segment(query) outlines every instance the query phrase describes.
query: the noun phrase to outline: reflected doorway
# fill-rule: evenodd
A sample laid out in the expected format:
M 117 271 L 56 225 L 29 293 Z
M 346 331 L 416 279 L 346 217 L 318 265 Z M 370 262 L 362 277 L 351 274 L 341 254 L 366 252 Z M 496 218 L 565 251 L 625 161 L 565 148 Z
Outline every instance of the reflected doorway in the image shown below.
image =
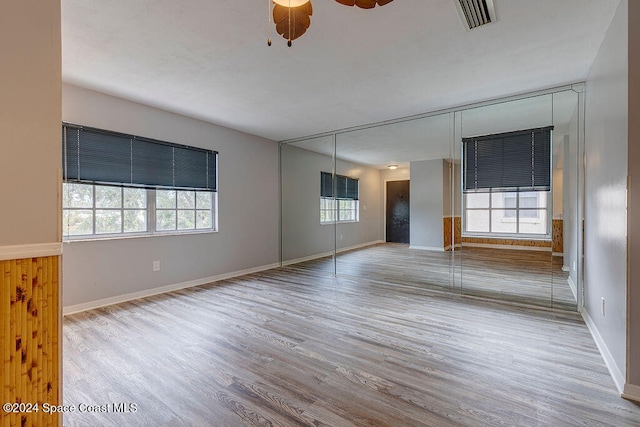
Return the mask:
M 410 235 L 410 180 L 404 180 L 402 181 L 388 181 L 386 184 L 386 242 L 395 243 L 403 243 L 408 244 Z

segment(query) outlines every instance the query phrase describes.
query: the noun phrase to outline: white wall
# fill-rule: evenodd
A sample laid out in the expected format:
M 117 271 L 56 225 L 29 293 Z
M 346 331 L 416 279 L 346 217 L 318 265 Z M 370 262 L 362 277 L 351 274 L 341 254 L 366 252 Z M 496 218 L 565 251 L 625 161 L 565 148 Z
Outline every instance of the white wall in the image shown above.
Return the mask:
M 13 0 L 2 3 L 0 18 L 0 49 L 2 53 L 0 111 L 0 133 L 2 140 L 2 155 L 0 159 L 0 192 L 2 199 L 0 206 L 0 247 L 29 244 L 46 244 L 59 242 L 58 190 L 59 186 L 58 174 L 61 167 L 60 129 L 61 109 L 61 63 L 60 2 L 42 2 L 38 0 Z
M 334 247 L 334 237 L 338 249 L 376 242 L 382 239 L 380 232 L 380 206 L 381 202 L 380 179 L 380 172 L 376 169 L 340 160 L 336 161 L 336 173 L 359 179 L 359 222 L 337 224 L 335 232 L 332 224 L 320 224 L 320 180 L 321 172 L 331 172 L 333 162 L 332 157 L 291 145 L 284 145 L 281 152 L 282 188 L 282 259 L 285 263 L 332 252 Z
M 585 144 L 586 163 L 585 174 L 585 298 L 586 318 L 591 321 L 604 356 L 619 388 L 624 382 L 626 366 L 626 215 L 626 190 L 628 139 L 628 108 L 627 104 L 628 76 L 627 60 L 628 30 L 627 19 L 628 1 L 623 0 L 620 4 L 598 53 L 588 77 L 586 91 Z M 605 298 L 606 304 L 605 315 L 601 314 L 601 298 Z
M 411 162 L 410 171 L 410 247 L 437 250 L 443 250 L 444 246 L 443 228 L 443 193 L 444 189 L 443 176 L 443 159 L 439 159 Z
M 271 265 L 279 262 L 278 146 L 276 142 L 85 89 L 65 84 L 63 88 L 62 119 L 68 122 L 216 150 L 219 154 L 218 202 L 219 231 L 214 233 L 172 236 L 162 236 L 65 243 L 63 260 L 64 290 L 63 302 L 65 307 L 83 305 L 99 300 L 118 298 L 124 294 L 151 292 L 155 289 Z M 152 260 L 159 260 L 161 264 L 160 272 L 152 272 Z M 60 150 L 59 144 L 60 122 L 56 134 L 58 161 Z

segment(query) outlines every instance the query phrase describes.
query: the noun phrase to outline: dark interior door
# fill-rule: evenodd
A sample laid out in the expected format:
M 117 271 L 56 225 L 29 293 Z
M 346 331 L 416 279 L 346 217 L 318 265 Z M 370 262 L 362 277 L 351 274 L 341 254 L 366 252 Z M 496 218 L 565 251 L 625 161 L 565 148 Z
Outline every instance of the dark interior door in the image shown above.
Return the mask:
M 410 180 L 404 181 L 387 181 L 386 221 L 386 242 L 409 243 L 410 190 Z

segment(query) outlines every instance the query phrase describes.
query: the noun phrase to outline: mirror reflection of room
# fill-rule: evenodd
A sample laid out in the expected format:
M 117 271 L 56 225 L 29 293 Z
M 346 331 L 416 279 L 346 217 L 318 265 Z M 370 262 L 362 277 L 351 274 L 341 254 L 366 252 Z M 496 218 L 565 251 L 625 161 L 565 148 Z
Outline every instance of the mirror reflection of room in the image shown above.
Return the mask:
M 281 153 L 283 211 L 282 250 L 284 265 L 316 269 L 402 285 L 414 286 L 530 305 L 576 310 L 579 279 L 571 270 L 577 259 L 577 211 L 581 197 L 578 186 L 578 98 L 576 90 L 569 89 L 504 101 L 500 100 L 455 111 L 417 117 L 282 144 Z M 293 206 L 304 206 L 304 215 Z M 307 182 L 305 190 L 295 187 Z

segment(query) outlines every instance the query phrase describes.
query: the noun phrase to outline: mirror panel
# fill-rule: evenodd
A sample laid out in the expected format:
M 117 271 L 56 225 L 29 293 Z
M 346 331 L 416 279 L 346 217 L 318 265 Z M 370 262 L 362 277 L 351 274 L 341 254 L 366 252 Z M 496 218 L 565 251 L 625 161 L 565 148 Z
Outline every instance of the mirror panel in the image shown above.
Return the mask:
M 492 103 L 448 113 L 420 117 L 281 144 L 281 257 L 283 265 L 320 270 L 328 275 L 339 274 L 513 302 L 575 311 L 580 306 L 583 228 L 582 214 L 583 164 L 583 94 L 570 90 Z M 464 173 L 463 138 L 538 128 L 552 126 L 550 163 L 551 191 L 498 191 L 469 193 L 463 191 Z
M 551 307 L 553 299 L 552 264 L 552 234 L 551 223 L 553 191 L 513 191 L 491 186 L 491 191 L 485 188 L 479 192 L 469 191 L 462 194 L 462 249 L 460 258 L 461 293 L 531 305 Z M 463 110 L 460 115 L 460 139 L 540 128 L 553 125 L 553 98 L 551 94 L 547 94 Z M 505 142 L 503 156 L 491 169 L 477 169 L 477 174 L 492 174 L 496 169 L 507 168 L 507 164 L 516 161 Z M 525 134 L 518 143 L 532 144 L 532 152 L 535 145 Z M 462 140 L 459 150 L 464 154 Z M 490 158 L 495 159 L 496 155 L 492 154 Z
M 446 250 L 450 238 L 451 204 L 451 177 L 450 166 L 452 133 L 452 114 L 442 114 L 338 134 L 336 138 L 337 174 L 358 179 L 360 192 L 358 222 L 341 221 L 337 223 L 336 240 L 337 247 L 336 270 L 338 274 L 346 274 L 393 283 L 449 290 L 451 286 L 450 255 Z M 396 165 L 397 169 L 390 169 L 389 165 Z
M 579 123 L 580 119 L 579 108 L 579 94 L 572 90 L 553 93 L 554 130 L 553 135 L 553 267 L 553 307 L 577 311 L 578 282 L 578 260 L 581 225 L 579 209 L 582 193 L 579 183 L 579 171 L 582 164 L 579 160 Z
M 335 225 L 331 216 L 333 214 L 331 193 L 326 197 L 321 196 L 323 174 L 329 174 L 328 187 L 324 191 L 331 191 L 331 176 L 334 166 L 334 141 L 332 136 L 329 136 L 280 145 L 281 189 L 281 257 L 283 265 L 295 265 L 301 268 L 309 268 L 320 269 L 332 275 L 335 271 L 334 261 Z

